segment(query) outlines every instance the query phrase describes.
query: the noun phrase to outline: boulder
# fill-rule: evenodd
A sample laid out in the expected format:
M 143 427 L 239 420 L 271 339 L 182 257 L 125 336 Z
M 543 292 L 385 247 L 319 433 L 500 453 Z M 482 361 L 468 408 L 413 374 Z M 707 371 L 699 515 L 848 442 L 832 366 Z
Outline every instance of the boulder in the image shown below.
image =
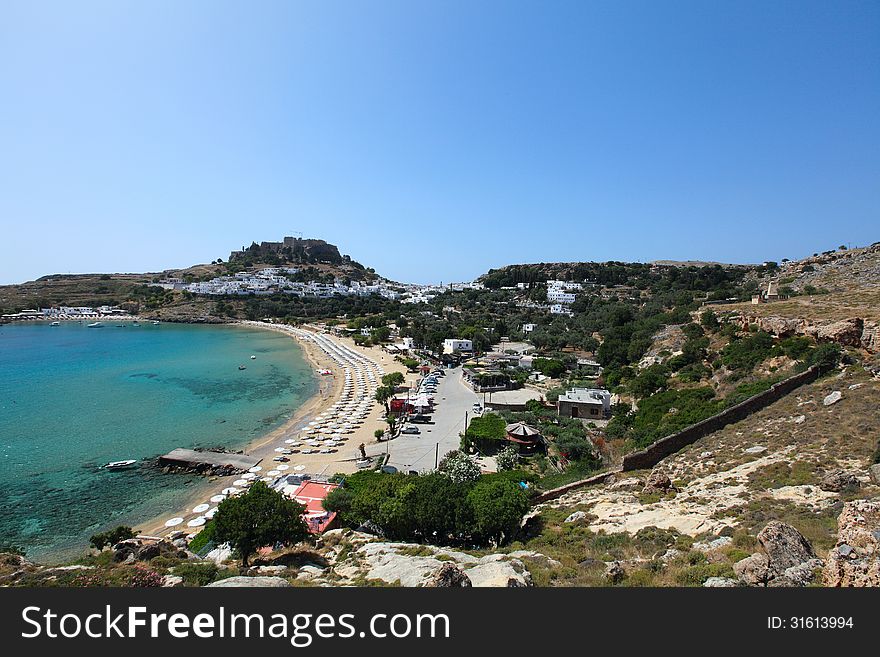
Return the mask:
M 179 576 L 169 575 L 165 575 L 162 580 L 162 587 L 177 587 L 183 585 L 183 578 Z
M 451 588 L 468 587 L 472 587 L 472 582 L 466 573 L 459 567 L 453 563 L 447 562 L 442 565 L 430 578 L 424 585 L 426 587 Z
M 622 565 L 619 561 L 614 561 L 606 564 L 606 578 L 610 584 L 616 584 L 623 580 L 626 575 L 626 573 Z
M 664 494 L 668 492 L 677 490 L 667 474 L 659 470 L 655 470 L 648 476 L 644 487 L 643 492 L 648 493 L 657 493 Z
M 641 490 L 645 485 L 643 481 L 636 477 L 629 477 L 615 482 L 609 486 L 609 490 L 618 491 L 634 491 Z
M 254 577 L 238 576 L 232 577 L 220 580 L 207 585 L 207 587 L 290 587 L 291 585 L 288 581 L 280 577 L 268 576 L 258 576 Z
M 766 555 L 762 553 L 757 553 L 735 563 L 733 566 L 734 571 L 739 579 L 744 583 L 751 586 L 765 586 L 769 577 L 769 561 Z
M 880 501 L 856 500 L 845 504 L 838 519 L 838 536 L 836 546 L 829 553 L 823 573 L 823 581 L 826 586 L 837 587 L 880 587 Z
M 871 481 L 875 484 L 880 485 L 880 463 L 869 466 L 868 470 Z
M 756 537 L 763 547 L 769 560 L 769 568 L 771 576 L 782 576 L 786 569 L 797 566 L 816 558 L 815 552 L 807 539 L 794 527 L 778 521 L 771 521 Z
M 730 578 L 720 577 L 710 577 L 703 582 L 703 587 L 735 587 L 739 585 L 736 580 Z
M 567 517 L 564 521 L 564 523 L 572 523 L 581 521 L 587 518 L 586 512 L 582 511 L 575 511 Z
M 813 582 L 816 571 L 823 567 L 823 561 L 819 559 L 811 559 L 798 565 L 786 569 L 783 573 L 782 577 L 796 586 L 807 586 Z
M 467 569 L 466 572 L 474 587 L 523 587 L 532 586 L 531 575 L 522 562 L 515 559 L 507 561 L 487 561 L 484 557 L 479 564 Z
M 820 480 L 819 489 L 830 492 L 839 492 L 855 490 L 860 487 L 860 480 L 853 474 L 841 470 L 837 470 L 828 473 Z
M 842 397 L 842 393 L 839 391 L 833 391 L 823 399 L 823 406 L 830 406 L 840 401 Z

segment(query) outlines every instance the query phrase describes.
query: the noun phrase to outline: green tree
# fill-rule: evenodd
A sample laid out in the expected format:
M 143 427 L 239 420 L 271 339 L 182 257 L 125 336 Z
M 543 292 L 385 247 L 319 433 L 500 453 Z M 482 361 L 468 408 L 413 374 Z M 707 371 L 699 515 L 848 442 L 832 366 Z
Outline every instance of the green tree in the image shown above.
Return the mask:
M 550 378 L 559 378 L 565 373 L 566 368 L 563 362 L 557 359 L 539 358 L 535 358 L 533 362 L 533 368 L 546 376 Z
M 402 372 L 392 372 L 382 376 L 381 380 L 383 385 L 392 388 L 392 389 L 401 384 L 405 382 L 405 378 Z
M 388 403 L 394 394 L 394 389 L 386 386 L 379 386 L 376 390 L 374 397 L 377 402 L 385 407 L 386 413 L 390 412 Z
M 711 310 L 705 310 L 700 317 L 700 321 L 703 327 L 710 331 L 714 331 L 718 329 L 720 325 L 716 314 Z
M 499 544 L 506 538 L 510 538 L 517 529 L 522 518 L 529 508 L 528 498 L 524 490 L 516 483 L 502 480 L 491 480 L 485 482 L 481 481 L 474 485 L 467 496 L 467 501 L 473 515 L 473 529 L 475 536 L 483 541 Z
M 228 498 L 219 504 L 215 519 L 215 540 L 219 542 L 229 542 L 241 557 L 243 566 L 247 566 L 249 558 L 261 547 L 278 543 L 290 544 L 303 540 L 308 536 L 308 529 L 302 517 L 305 508 L 298 503 L 271 489 L 263 482 L 256 482 L 244 495 Z
M 132 528 L 127 526 L 119 526 L 111 530 L 101 533 L 96 534 L 90 537 L 90 543 L 96 550 L 101 550 L 106 546 L 113 546 L 121 541 L 133 538 L 136 534 Z

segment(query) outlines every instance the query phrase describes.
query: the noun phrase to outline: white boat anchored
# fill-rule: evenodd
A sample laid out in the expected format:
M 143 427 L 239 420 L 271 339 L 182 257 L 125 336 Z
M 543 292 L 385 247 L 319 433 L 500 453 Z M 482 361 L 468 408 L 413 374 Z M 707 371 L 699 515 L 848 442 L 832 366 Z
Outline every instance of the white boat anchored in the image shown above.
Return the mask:
M 121 470 L 131 468 L 138 462 L 133 459 L 128 459 L 130 460 L 115 461 L 107 463 L 104 467 L 104 469 L 111 470 Z
M 87 328 L 99 328 L 103 326 L 104 325 L 100 322 L 95 322 L 87 325 Z
M 54 326 L 60 326 L 60 322 L 58 321 L 54 321 L 49 325 Z

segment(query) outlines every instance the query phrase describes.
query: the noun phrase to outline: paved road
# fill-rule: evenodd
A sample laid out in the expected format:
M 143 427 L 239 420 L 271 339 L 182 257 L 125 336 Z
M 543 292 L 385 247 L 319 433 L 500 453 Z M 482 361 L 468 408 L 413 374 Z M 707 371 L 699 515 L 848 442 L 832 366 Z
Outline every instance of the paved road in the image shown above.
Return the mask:
M 422 434 L 414 435 L 402 434 L 386 445 L 374 446 L 370 454 L 384 452 L 387 446 L 390 453 L 389 464 L 404 472 L 411 470 L 424 471 L 433 469 L 435 465 L 435 454 L 439 442 L 439 459 L 443 457 L 447 452 L 458 448 L 460 444 L 459 434 L 464 430 L 465 412 L 471 418 L 473 404 L 481 400 L 476 394 L 461 382 L 461 367 L 446 371 L 446 376 L 440 378 L 435 397 L 435 411 L 432 416 L 433 424 L 420 424 L 412 425 L 420 428 Z

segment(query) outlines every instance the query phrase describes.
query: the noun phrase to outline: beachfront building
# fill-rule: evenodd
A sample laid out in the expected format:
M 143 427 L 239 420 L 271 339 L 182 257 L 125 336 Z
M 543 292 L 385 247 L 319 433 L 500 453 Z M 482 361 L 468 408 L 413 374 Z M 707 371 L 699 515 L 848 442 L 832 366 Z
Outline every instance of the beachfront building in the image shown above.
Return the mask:
M 558 398 L 557 405 L 558 416 L 565 417 L 587 419 L 605 419 L 611 415 L 611 393 L 605 389 L 572 388 Z

